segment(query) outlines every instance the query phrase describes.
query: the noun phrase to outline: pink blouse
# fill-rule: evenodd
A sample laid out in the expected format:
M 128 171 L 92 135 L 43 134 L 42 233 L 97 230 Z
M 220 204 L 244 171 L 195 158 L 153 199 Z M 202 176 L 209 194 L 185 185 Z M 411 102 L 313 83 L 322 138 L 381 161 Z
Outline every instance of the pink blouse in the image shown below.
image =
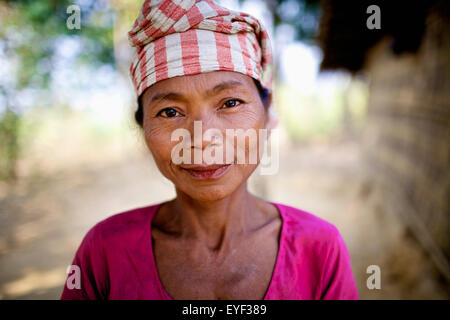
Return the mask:
M 77 251 L 72 264 L 79 267 L 77 276 L 77 268 L 72 268 L 60 299 L 135 299 L 168 300 L 172 299 L 165 290 L 159 278 L 152 248 L 151 221 L 160 204 L 140 208 L 114 215 L 96 224 L 85 236 Z M 335 226 L 307 212 L 285 205 L 272 203 L 278 208 L 282 218 L 282 227 L 276 263 L 264 300 L 327 299 L 358 299 L 358 294 L 351 268 L 350 256 L 341 235 Z M 80 274 L 78 289 L 76 278 Z

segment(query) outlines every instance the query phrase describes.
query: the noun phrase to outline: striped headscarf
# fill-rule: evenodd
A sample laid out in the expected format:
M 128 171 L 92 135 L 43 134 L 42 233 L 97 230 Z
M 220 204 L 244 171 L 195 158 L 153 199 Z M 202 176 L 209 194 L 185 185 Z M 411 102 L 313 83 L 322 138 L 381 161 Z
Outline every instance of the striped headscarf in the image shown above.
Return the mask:
M 177 76 L 190 75 L 221 70 L 238 72 L 249 76 L 259 81 L 266 89 L 271 90 L 271 68 L 272 58 L 270 44 L 267 33 L 257 19 L 245 13 L 234 12 L 219 6 L 211 0 L 145 0 L 138 17 L 128 35 L 130 44 L 137 49 L 130 67 L 130 71 L 136 93 L 138 97 L 149 87 L 156 82 Z

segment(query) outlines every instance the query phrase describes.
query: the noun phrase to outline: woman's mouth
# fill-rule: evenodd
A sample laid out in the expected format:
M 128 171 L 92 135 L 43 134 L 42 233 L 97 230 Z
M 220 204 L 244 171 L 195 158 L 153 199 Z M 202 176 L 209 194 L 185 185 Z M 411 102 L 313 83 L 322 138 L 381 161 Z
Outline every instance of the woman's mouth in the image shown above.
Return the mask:
M 212 179 L 216 179 L 222 176 L 227 170 L 230 166 L 230 164 L 227 164 L 223 165 L 216 165 L 196 166 L 182 167 L 180 168 L 186 171 L 195 179 L 201 180 Z

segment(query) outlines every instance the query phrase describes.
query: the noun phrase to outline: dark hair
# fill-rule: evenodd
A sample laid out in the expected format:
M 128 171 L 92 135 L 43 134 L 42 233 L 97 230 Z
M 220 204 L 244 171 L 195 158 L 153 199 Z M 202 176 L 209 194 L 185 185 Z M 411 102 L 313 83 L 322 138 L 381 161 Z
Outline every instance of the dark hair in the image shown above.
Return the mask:
M 255 79 L 253 79 L 256 86 L 258 90 L 258 92 L 265 109 L 268 109 L 270 104 L 269 96 L 269 90 L 263 87 L 259 81 Z M 134 116 L 137 123 L 141 128 L 143 125 L 143 115 L 142 98 L 143 94 L 141 94 L 138 99 L 138 108 L 135 112 Z

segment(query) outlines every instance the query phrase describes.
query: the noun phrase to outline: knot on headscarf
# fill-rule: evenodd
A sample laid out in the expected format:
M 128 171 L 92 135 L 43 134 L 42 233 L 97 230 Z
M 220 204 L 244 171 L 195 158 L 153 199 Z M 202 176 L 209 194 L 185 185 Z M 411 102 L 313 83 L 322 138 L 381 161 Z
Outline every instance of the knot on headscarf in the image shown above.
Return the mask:
M 149 0 L 145 1 L 135 22 L 128 34 L 130 44 L 136 49 L 130 68 L 131 77 L 138 97 L 149 87 L 156 82 L 176 76 L 191 75 L 218 70 L 241 72 L 259 81 L 266 89 L 271 90 L 271 68 L 272 58 L 270 44 L 267 32 L 257 19 L 245 13 L 235 12 L 219 6 L 211 0 Z

